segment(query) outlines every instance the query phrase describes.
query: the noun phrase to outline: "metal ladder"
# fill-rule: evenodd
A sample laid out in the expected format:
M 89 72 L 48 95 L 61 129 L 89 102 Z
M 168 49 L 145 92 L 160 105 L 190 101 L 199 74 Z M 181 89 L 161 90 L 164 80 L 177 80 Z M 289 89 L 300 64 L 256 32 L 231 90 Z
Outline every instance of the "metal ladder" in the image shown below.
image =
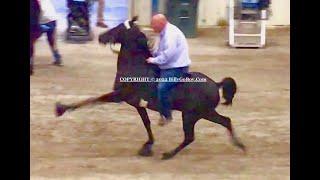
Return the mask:
M 235 47 L 254 48 L 254 47 L 259 48 L 264 47 L 266 43 L 266 10 L 244 9 L 240 6 L 241 7 L 237 6 L 239 12 L 238 18 L 235 18 L 235 1 L 238 1 L 236 0 L 229 0 L 229 44 L 231 47 Z M 254 33 L 246 32 L 238 32 L 242 30 L 238 27 L 250 26 L 254 25 L 255 27 L 259 26 L 259 31 Z M 240 42 L 241 37 L 249 38 L 251 39 L 255 38 L 256 42 Z M 257 17 L 253 20 L 245 20 L 243 19 L 243 15 L 255 16 Z M 235 26 L 237 22 L 238 26 Z

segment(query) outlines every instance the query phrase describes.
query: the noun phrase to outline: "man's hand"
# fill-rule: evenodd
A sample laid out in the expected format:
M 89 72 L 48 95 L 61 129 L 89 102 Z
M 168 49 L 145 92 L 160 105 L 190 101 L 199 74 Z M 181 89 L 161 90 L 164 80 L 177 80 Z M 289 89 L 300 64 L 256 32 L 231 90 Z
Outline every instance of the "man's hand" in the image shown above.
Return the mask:
M 149 63 L 153 63 L 154 58 L 150 57 L 147 59 L 146 58 L 146 62 Z

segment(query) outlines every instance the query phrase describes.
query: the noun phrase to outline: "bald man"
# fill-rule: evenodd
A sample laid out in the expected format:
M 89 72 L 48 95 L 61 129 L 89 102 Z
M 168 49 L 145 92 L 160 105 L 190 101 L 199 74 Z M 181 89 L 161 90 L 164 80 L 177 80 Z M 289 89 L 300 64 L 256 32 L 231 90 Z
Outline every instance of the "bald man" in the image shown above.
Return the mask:
M 179 28 L 168 22 L 166 18 L 163 14 L 158 14 L 152 17 L 151 25 L 153 29 L 156 33 L 160 33 L 160 40 L 158 49 L 152 52 L 153 56 L 145 60 L 149 63 L 157 64 L 161 70 L 160 77 L 164 79 L 175 78 L 173 77 L 179 78 L 184 76 L 189 70 L 189 66 L 191 63 L 188 52 L 188 46 L 187 41 L 185 35 L 181 32 Z M 158 94 L 159 104 L 160 118 L 159 125 L 163 126 L 169 123 L 172 119 L 171 108 L 171 104 L 169 100 L 170 90 L 178 84 L 178 82 L 159 82 L 158 87 Z

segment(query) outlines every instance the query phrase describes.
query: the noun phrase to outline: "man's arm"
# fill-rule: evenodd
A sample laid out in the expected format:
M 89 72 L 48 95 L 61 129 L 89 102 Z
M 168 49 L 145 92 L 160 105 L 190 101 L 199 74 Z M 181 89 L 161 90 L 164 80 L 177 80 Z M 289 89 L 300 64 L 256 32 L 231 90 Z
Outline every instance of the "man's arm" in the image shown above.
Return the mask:
M 176 34 L 172 34 L 171 36 L 167 37 L 165 46 L 165 50 L 161 51 L 158 51 L 157 56 L 154 58 L 152 58 L 151 63 L 157 64 L 159 65 L 167 63 L 168 60 L 173 58 L 170 57 L 174 56 L 177 51 L 177 44 L 179 39 L 178 39 Z
M 155 57 L 159 54 L 157 52 L 159 47 L 156 45 L 158 43 L 156 39 L 154 38 L 150 38 L 147 43 L 149 50 L 153 57 Z

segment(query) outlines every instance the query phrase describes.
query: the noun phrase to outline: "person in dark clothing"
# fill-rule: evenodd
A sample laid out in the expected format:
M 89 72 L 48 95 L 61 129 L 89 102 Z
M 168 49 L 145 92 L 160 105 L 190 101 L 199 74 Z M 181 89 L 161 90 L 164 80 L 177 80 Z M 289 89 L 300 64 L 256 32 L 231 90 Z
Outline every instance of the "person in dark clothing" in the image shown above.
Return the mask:
M 39 25 L 40 11 L 40 6 L 38 1 L 36 0 L 30 0 L 30 35 L 29 39 L 30 45 L 29 53 L 30 63 L 30 75 L 34 74 L 33 73 L 33 59 L 34 43 L 36 40 L 36 39 L 40 37 L 41 33 L 40 24 Z

